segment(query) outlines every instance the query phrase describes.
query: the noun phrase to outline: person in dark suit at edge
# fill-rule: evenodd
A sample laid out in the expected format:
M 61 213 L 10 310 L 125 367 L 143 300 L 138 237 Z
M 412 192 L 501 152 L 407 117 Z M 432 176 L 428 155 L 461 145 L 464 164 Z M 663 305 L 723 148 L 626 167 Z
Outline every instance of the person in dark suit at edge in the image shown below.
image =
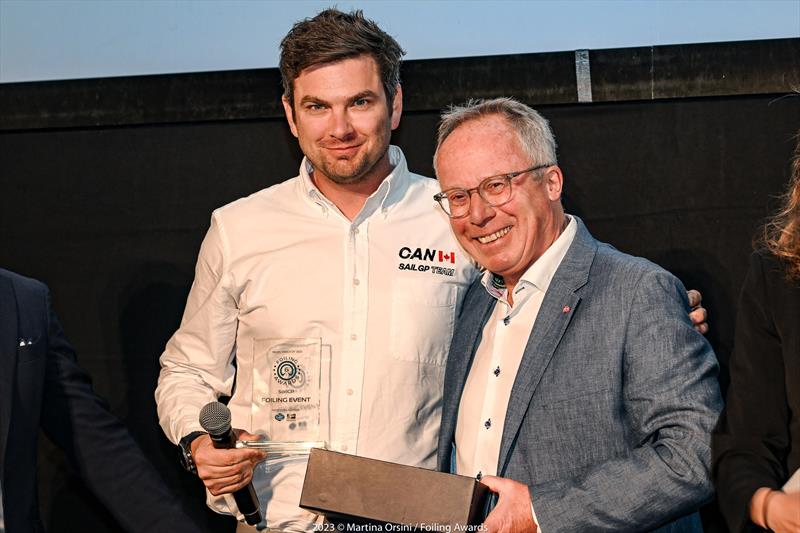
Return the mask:
M 87 486 L 109 510 L 125 530 L 131 532 L 196 532 L 201 530 L 182 509 L 178 501 L 146 458 L 124 425 L 109 411 L 106 403 L 93 391 L 89 375 L 77 365 L 75 352 L 68 341 L 52 308 L 48 288 L 40 282 L 0 268 L 0 413 L 0 533 L 36 533 L 45 531 L 39 515 L 36 481 L 37 439 L 40 426 L 53 442 L 63 450 Z
M 442 192 L 436 195 L 464 249 L 487 270 L 467 292 L 451 345 L 445 377 L 442 421 L 438 449 L 438 469 L 480 478 L 499 498 L 484 522 L 489 533 L 615 531 L 701 531 L 698 510 L 713 494 L 709 477 L 710 434 L 722 406 L 717 379 L 717 363 L 711 347 L 688 319 L 686 291 L 675 277 L 651 262 L 624 254 L 594 239 L 578 217 L 565 214 L 560 202 L 563 178 L 557 163 L 554 137 L 546 120 L 524 104 L 506 98 L 468 103 L 445 114 L 439 129 L 435 166 Z
M 800 131 L 792 164 L 792 175 L 780 212 L 765 225 L 763 238 L 758 249 L 751 256 L 749 269 L 741 292 L 738 308 L 727 403 L 712 439 L 714 459 L 713 478 L 718 494 L 719 506 L 732 532 L 770 530 L 782 532 L 800 532 Z

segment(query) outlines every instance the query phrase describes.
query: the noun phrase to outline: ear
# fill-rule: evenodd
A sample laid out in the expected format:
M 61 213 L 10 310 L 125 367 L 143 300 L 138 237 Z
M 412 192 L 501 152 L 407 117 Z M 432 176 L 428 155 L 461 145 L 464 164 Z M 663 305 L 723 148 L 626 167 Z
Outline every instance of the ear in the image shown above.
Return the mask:
M 563 176 L 562 172 L 558 166 L 553 166 L 547 170 L 544 178 L 548 199 L 551 201 L 559 201 L 561 197 L 563 186 Z
M 399 83 L 396 87 L 396 92 L 393 99 L 392 105 L 391 128 L 394 131 L 399 125 L 402 113 L 403 104 L 402 99 L 402 89 Z
M 282 102 L 284 109 L 285 114 L 288 124 L 293 135 L 297 138 L 298 136 L 297 127 L 295 122 L 294 111 L 291 103 L 288 98 L 284 95 L 282 98 Z

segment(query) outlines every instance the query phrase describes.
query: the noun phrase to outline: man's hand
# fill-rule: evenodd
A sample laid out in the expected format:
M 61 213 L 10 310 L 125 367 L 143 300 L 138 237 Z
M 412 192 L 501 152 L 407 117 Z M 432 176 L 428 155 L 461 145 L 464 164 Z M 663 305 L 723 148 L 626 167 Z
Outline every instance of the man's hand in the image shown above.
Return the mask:
M 203 435 L 194 440 L 191 444 L 191 451 L 199 476 L 211 494 L 216 496 L 228 493 L 232 493 L 250 483 L 255 465 L 266 458 L 266 452 L 252 449 L 215 449 L 209 435 Z M 258 436 L 239 429 L 234 429 L 238 440 L 260 440 Z
M 484 524 L 488 533 L 536 533 L 538 529 L 533 519 L 530 494 L 527 486 L 511 479 L 492 476 L 484 476 L 480 481 L 493 492 L 497 493 L 499 497 L 497 504 L 487 517 Z
M 701 293 L 694 289 L 690 289 L 687 293 L 691 309 L 689 316 L 696 330 L 702 334 L 706 334 L 709 329 L 707 322 L 707 310 L 701 306 L 702 297 Z

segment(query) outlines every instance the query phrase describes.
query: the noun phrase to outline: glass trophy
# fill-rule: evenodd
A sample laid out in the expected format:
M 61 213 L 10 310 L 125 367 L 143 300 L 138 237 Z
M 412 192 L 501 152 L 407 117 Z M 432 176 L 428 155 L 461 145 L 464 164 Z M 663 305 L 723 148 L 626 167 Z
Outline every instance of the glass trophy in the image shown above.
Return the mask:
M 329 391 L 329 371 L 330 361 L 329 346 L 322 345 L 320 338 L 254 339 L 253 379 L 251 423 L 252 431 L 266 435 L 265 441 L 239 441 L 236 447 L 262 449 L 276 456 L 307 455 L 312 447 L 325 447 L 326 431 L 324 427 L 327 414 Z

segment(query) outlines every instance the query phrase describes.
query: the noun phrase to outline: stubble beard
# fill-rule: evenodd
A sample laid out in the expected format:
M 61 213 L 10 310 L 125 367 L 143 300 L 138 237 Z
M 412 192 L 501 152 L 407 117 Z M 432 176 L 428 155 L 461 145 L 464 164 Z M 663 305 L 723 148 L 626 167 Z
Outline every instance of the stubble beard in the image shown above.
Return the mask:
M 332 182 L 339 185 L 351 185 L 361 183 L 372 177 L 373 169 L 380 164 L 384 157 L 388 157 L 387 153 L 389 149 L 391 132 L 388 128 L 377 141 L 381 148 L 375 158 L 369 157 L 377 152 L 369 150 L 356 154 L 354 158 L 348 160 L 332 159 L 326 159 L 321 153 L 319 161 L 311 161 L 314 168 L 320 171 Z
M 378 161 L 371 162 L 366 154 L 359 159 L 348 161 L 337 160 L 331 164 L 327 161 L 323 159 L 319 165 L 314 164 L 314 168 L 319 170 L 331 181 L 339 185 L 348 185 L 364 182 Z M 336 167 L 344 163 L 342 166 L 349 167 L 345 172 L 337 171 Z

